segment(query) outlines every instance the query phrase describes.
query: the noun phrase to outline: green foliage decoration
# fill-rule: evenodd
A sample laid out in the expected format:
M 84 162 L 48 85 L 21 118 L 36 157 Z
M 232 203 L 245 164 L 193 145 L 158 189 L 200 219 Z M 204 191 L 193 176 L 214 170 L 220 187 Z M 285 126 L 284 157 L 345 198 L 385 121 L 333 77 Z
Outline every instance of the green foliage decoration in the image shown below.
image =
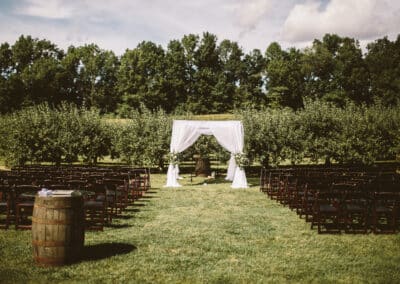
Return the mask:
M 244 153 L 235 153 L 234 156 L 235 162 L 240 169 L 244 169 L 244 167 L 249 165 L 249 159 L 248 159 L 246 154 Z
M 175 165 L 173 166 L 179 165 L 180 160 L 180 156 L 178 152 L 171 152 L 169 153 L 168 153 L 166 157 L 166 161 L 170 164 Z

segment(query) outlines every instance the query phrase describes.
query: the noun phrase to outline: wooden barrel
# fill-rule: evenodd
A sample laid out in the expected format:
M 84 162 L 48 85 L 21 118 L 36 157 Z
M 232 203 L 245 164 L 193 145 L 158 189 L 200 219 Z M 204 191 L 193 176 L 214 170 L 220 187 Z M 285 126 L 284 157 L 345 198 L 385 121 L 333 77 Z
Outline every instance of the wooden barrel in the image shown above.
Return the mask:
M 74 262 L 78 260 L 82 251 L 84 243 L 84 219 L 83 200 L 82 196 L 47 196 L 45 197 L 36 195 L 35 200 L 32 221 L 32 237 L 33 253 L 36 264 L 43 266 L 58 266 Z

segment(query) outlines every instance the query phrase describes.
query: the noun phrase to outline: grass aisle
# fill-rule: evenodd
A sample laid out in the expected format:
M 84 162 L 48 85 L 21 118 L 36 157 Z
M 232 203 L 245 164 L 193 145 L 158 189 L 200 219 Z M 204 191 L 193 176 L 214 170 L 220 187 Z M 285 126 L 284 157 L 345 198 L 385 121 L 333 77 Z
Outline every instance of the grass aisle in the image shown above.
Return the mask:
M 384 283 L 400 281 L 400 235 L 319 235 L 293 212 L 269 199 L 255 187 L 244 190 L 231 190 L 228 183 L 202 185 L 203 179 L 195 179 L 194 184 L 175 189 L 162 188 L 166 175 L 152 175 L 152 191 L 133 206 L 109 228 L 102 232 L 86 232 L 84 260 L 71 266 L 49 269 L 38 268 L 33 265 L 30 246 L 30 232 L 0 231 L 0 282 L 49 281 L 84 282 L 117 282 L 122 281 L 142 283 L 172 282 L 187 283 L 205 282 L 209 283 L 322 282 L 379 282 Z

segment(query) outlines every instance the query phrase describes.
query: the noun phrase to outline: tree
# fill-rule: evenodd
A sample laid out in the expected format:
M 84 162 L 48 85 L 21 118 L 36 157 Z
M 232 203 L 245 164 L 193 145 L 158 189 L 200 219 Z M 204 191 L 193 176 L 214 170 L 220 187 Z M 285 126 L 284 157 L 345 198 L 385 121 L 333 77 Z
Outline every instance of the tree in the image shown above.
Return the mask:
M 63 51 L 59 49 L 53 44 L 46 40 L 33 39 L 31 36 L 21 36 L 11 48 L 12 60 L 10 70 L 13 74 L 9 78 L 11 83 L 19 83 L 23 86 L 17 90 L 21 92 L 22 100 L 21 104 L 27 106 L 47 102 L 51 102 L 55 104 L 61 101 L 60 96 L 57 79 L 57 74 L 59 71 L 59 64 L 60 60 L 64 55 Z
M 183 46 L 181 42 L 177 40 L 171 40 L 168 45 L 165 57 L 165 71 L 166 91 L 167 95 L 168 105 L 163 106 L 168 112 L 172 111 L 179 105 L 185 105 L 188 95 L 186 85 L 188 84 L 187 80 L 185 64 L 186 64 L 185 51 Z
M 217 96 L 221 95 L 221 93 L 215 90 L 221 68 L 220 67 L 217 45 L 217 40 L 216 36 L 209 33 L 204 33 L 200 42 L 197 46 L 197 38 L 192 36 L 183 39 L 184 46 L 187 50 L 187 62 L 188 80 L 189 84 L 192 88 L 190 92 L 188 92 L 188 98 L 187 102 L 189 111 L 196 113 L 209 113 L 222 111 L 223 107 L 223 98 Z
M 305 77 L 305 88 L 306 96 L 312 99 L 320 99 L 330 94 L 336 94 L 339 100 L 343 101 L 344 98 L 341 97 L 342 93 L 338 94 L 337 92 L 337 87 L 333 80 L 335 67 L 336 68 L 334 59 L 330 50 L 330 49 L 334 48 L 329 45 L 329 49 L 318 40 L 314 40 L 312 47 L 305 49 L 302 67 Z
M 278 106 L 289 107 L 296 109 L 302 106 L 302 97 L 304 94 L 304 74 L 302 68 L 302 54 L 299 50 L 292 48 L 288 51 L 283 51 L 278 43 L 274 42 L 267 48 L 266 55 L 266 71 L 267 75 L 268 97 L 269 105 L 274 107 Z
M 346 100 L 352 100 L 358 103 L 366 102 L 370 102 L 368 86 L 368 71 L 366 67 L 358 41 L 347 37 L 342 38 L 334 34 L 326 34 L 322 41 L 318 40 L 314 40 L 312 47 L 306 50 L 303 62 L 303 69 L 305 73 L 306 82 L 306 93 L 312 98 L 323 98 L 328 101 L 331 101 L 343 106 Z
M 81 86 L 77 83 L 80 81 L 79 76 L 81 60 L 79 52 L 74 46 L 70 46 L 67 51 L 66 55 L 62 59 L 60 63 L 61 69 L 58 75 L 60 96 L 64 99 L 62 100 L 73 103 L 78 106 L 83 106 L 83 94 L 81 94 Z
M 57 79 L 57 75 L 60 71 L 59 61 L 57 59 L 49 57 L 49 58 L 44 57 L 36 59 L 29 67 L 23 69 L 20 75 L 20 78 L 24 85 L 25 92 L 24 105 L 34 105 L 39 104 L 44 102 L 48 102 L 55 105 L 59 104 L 63 100 L 60 96 L 58 80 Z
M 72 54 L 69 59 L 64 61 L 68 69 L 75 73 L 76 77 L 74 84 L 76 85 L 77 89 L 76 93 L 78 96 L 77 101 L 87 108 L 95 107 L 101 109 L 102 112 L 110 112 L 115 110 L 118 100 L 117 94 L 115 90 L 116 79 L 116 73 L 118 66 L 118 62 L 117 58 L 112 51 L 107 51 L 100 49 L 97 45 L 91 44 L 76 48 L 70 48 L 68 52 Z M 69 69 L 69 68 L 75 68 L 76 71 Z
M 240 96 L 239 87 L 244 76 L 245 68 L 246 67 L 243 61 L 244 54 L 242 50 L 237 43 L 228 40 L 224 40 L 219 44 L 218 50 L 222 71 L 218 79 L 218 82 L 215 88 L 215 92 L 219 92 L 216 97 L 224 98 L 224 102 L 226 110 L 231 110 L 235 107 L 239 107 L 241 104 L 241 100 Z
M 108 131 L 109 129 L 106 124 L 101 118 L 97 109 L 91 109 L 91 110 L 83 111 L 80 116 L 80 149 L 79 153 L 83 158 L 85 163 L 93 164 L 97 164 L 98 159 L 101 158 L 110 153 L 111 143 L 111 133 Z
M 187 98 L 185 102 L 185 109 L 193 111 L 194 107 L 191 106 L 190 103 L 196 95 L 195 82 L 195 74 L 198 70 L 195 59 L 197 55 L 199 42 L 199 36 L 192 34 L 183 36 L 181 41 L 184 49 L 185 63 L 185 81 Z
M 129 113 L 129 119 L 126 123 L 116 125 L 116 128 L 114 132 L 113 143 L 115 145 L 115 149 L 123 161 L 135 166 L 157 166 L 162 170 L 164 163 L 164 156 L 169 153 L 170 137 L 172 125 L 171 117 L 166 115 L 164 111 L 160 109 L 156 111 L 147 110 L 143 105 L 139 108 L 141 109 L 133 110 Z
M 121 58 L 121 64 L 118 73 L 117 89 L 122 98 L 123 102 L 119 109 L 127 108 L 128 109 L 138 109 L 142 103 L 148 108 L 154 110 L 160 107 L 164 106 L 168 109 L 171 102 L 168 101 L 166 89 L 167 85 L 165 81 L 164 68 L 165 55 L 162 47 L 150 42 L 142 42 L 134 50 L 127 50 Z
M 377 40 L 367 45 L 367 52 L 365 60 L 369 71 L 371 82 L 371 92 L 374 97 L 381 100 L 386 105 L 398 104 L 400 100 L 400 36 L 398 36 L 396 41 L 392 42 L 386 37 Z
M 16 74 L 15 69 L 12 53 L 11 47 L 8 43 L 4 43 L 0 45 L 0 113 L 4 113 L 15 110 L 19 108 L 23 100 L 23 87 L 22 83 L 19 78 L 18 74 Z
M 269 108 L 262 110 L 257 110 L 250 108 L 242 110 L 239 114 L 243 122 L 245 133 L 245 151 L 251 160 L 258 160 L 263 167 L 276 166 L 282 161 L 289 160 L 294 164 L 303 160 L 305 153 L 305 141 L 307 140 L 305 128 L 301 126 L 301 118 L 292 110 L 288 108 L 280 109 L 275 109 Z
M 362 103 L 369 103 L 372 101 L 369 93 L 369 80 L 367 67 L 362 56 L 362 52 L 358 41 L 348 37 L 342 39 L 342 42 L 339 48 L 336 60 L 337 60 L 336 76 L 338 80 L 339 89 L 344 91 L 347 98 L 359 104 Z
M 243 60 L 244 70 L 240 78 L 239 91 L 240 97 L 235 104 L 235 106 L 252 106 L 258 108 L 266 104 L 265 85 L 264 81 L 266 76 L 265 71 L 266 62 L 259 49 L 253 49 L 250 53 L 245 55 Z

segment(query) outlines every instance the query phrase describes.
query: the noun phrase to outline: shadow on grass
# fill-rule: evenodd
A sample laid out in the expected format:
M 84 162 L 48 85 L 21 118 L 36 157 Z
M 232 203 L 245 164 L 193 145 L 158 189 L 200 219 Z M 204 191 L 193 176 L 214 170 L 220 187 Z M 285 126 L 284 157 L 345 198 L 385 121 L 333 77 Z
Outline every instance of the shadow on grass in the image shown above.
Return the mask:
M 134 208 L 128 208 L 123 210 L 125 211 L 123 212 L 140 212 L 140 209 Z
M 247 177 L 247 182 L 253 186 L 258 187 L 260 186 L 260 178 L 258 177 Z
M 86 246 L 83 249 L 81 261 L 86 261 L 99 260 L 122 254 L 126 254 L 132 251 L 137 249 L 137 247 L 131 244 L 121 243 L 101 243 L 103 244 L 99 244 Z
M 144 196 L 143 196 L 139 199 L 150 199 L 157 198 L 160 196 L 150 195 L 146 195 Z
M 113 216 L 113 219 L 119 219 L 126 220 L 134 218 L 133 216 L 127 215 L 116 215 L 118 216 Z M 123 210 L 126 211 L 128 210 Z
M 126 224 L 108 224 L 104 226 L 106 227 L 115 229 L 119 229 L 132 227 L 132 225 Z
M 199 182 L 194 182 L 185 184 L 185 186 L 197 186 L 207 184 L 207 185 L 220 184 L 225 184 L 229 185 L 233 182 L 225 179 L 224 177 L 218 177 L 220 178 L 213 179 L 203 178 L 205 179 Z M 249 186 L 255 187 L 259 187 L 260 185 L 260 181 L 259 177 L 247 177 L 247 181 Z
M 231 182 L 232 181 L 228 181 L 223 178 L 219 178 L 211 179 L 204 178 L 204 180 L 200 182 L 194 183 L 189 184 L 192 185 L 203 185 L 205 183 L 209 185 L 214 184 L 230 184 Z

